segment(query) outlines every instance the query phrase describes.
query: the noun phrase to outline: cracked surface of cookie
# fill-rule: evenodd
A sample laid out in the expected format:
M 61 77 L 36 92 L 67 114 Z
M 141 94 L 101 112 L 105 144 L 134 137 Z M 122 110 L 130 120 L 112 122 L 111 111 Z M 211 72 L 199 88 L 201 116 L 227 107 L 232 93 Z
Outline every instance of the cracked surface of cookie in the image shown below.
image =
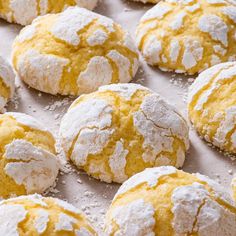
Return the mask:
M 179 167 L 183 165 L 185 158 L 185 153 L 189 146 L 188 129 L 187 123 L 177 111 L 158 94 L 151 91 L 147 88 L 137 84 L 114 84 L 100 87 L 98 91 L 87 95 L 84 95 L 75 100 L 62 120 L 60 128 L 60 135 L 62 144 L 67 157 L 72 160 L 77 167 L 85 170 L 89 175 L 106 182 L 116 182 L 121 183 L 131 176 L 149 167 L 167 165 L 171 165 Z
M 11 67 L 5 59 L 3 59 L 0 55 L 0 112 L 2 112 L 3 111 L 5 106 L 9 99 L 13 97 L 15 86 L 15 76 L 13 71 Z
M 189 117 L 193 125 L 201 137 L 203 137 L 206 141 L 211 143 L 226 152 L 232 153 L 236 154 L 236 62 L 227 62 L 216 65 L 201 73 L 191 86 L 189 91 L 188 102 L 188 109 Z
M 13 48 L 13 64 L 20 78 L 24 81 L 31 87 L 47 93 L 67 95 L 78 95 L 95 91 L 99 86 L 114 83 L 122 83 L 129 82 L 137 72 L 138 66 L 138 53 L 129 33 L 125 31 L 117 24 L 110 19 L 82 8 L 72 7 L 62 13 L 48 15 L 35 20 L 32 25 L 25 27 L 16 39 Z
M 236 2 L 229 0 L 175 0 L 168 0 L 160 2 L 148 11 L 141 19 L 136 32 L 136 41 L 139 48 L 149 65 L 157 66 L 164 71 L 174 71 L 178 73 L 182 73 L 193 74 L 198 73 L 212 66 L 223 62 L 234 61 L 236 57 Z
M 41 193 L 54 184 L 60 167 L 59 161 L 56 156 L 55 145 L 55 140 L 53 136 L 45 127 L 45 126 L 32 117 L 22 113 L 6 113 L 0 116 L 0 186 L 5 186 L 0 188 L 0 198 L 9 198 L 9 197 L 35 193 Z
M 58 13 L 63 11 L 67 8 L 71 6 L 76 6 L 86 8 L 92 11 L 96 6 L 99 0 L 0 0 L 0 17 L 11 23 L 16 23 L 22 25 L 26 25 L 31 24 L 33 20 L 39 16 L 45 15 L 49 13 Z
M 106 215 L 105 226 L 105 230 L 108 235 L 137 236 L 174 236 L 178 235 L 219 236 L 223 235 L 232 236 L 236 235 L 236 206 L 228 193 L 216 182 L 205 176 L 198 174 L 191 174 L 178 170 L 174 167 L 168 166 L 163 166 L 147 169 L 133 176 L 122 185 L 115 196 L 109 209 Z
M 22 236 L 26 234 L 31 235 L 70 236 L 95 236 L 98 234 L 96 232 L 89 222 L 85 217 L 83 213 L 72 205 L 64 201 L 55 198 L 47 197 L 43 197 L 37 194 L 32 195 L 22 196 L 5 200 L 0 202 L 0 231 L 2 235 L 9 236 Z

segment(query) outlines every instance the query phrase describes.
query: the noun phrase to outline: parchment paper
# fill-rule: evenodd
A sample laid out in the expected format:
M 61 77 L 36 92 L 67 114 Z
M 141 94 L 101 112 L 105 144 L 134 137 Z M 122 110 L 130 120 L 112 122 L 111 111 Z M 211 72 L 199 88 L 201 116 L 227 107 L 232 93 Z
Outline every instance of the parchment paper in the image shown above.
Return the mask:
M 100 227 L 103 221 L 103 217 L 119 185 L 102 183 L 89 177 L 81 171 L 78 171 L 73 168 L 66 174 L 60 174 L 55 193 L 50 193 L 50 195 L 66 200 L 83 210 L 94 223 Z M 10 111 L 24 112 L 37 118 L 49 126 L 49 127 L 56 135 L 61 117 L 74 99 L 57 96 L 57 97 L 48 95 L 29 88 L 24 84 L 17 80 L 17 95 L 13 102 L 8 105 L 7 110 Z M 191 129 L 190 133 L 191 145 L 183 170 L 191 172 L 198 172 L 207 175 L 220 182 L 228 189 L 232 177 L 232 173 L 236 172 L 236 161 L 233 161 L 208 145 L 198 137 L 196 133 Z M 165 97 L 180 110 L 182 114 L 186 117 L 186 102 L 187 90 L 194 78 L 187 78 L 182 75 L 177 75 L 162 72 L 156 68 L 149 67 L 143 60 L 140 69 L 134 81 L 142 84 L 161 94 Z M 101 0 L 100 4 L 95 11 L 112 18 L 132 33 L 133 37 L 136 26 L 140 18 L 153 5 L 145 5 L 129 1 L 117 0 Z M 6 57 L 10 60 L 11 49 L 11 45 L 15 37 L 19 32 L 21 27 L 13 24 L 9 24 L 0 19 L 0 54 Z

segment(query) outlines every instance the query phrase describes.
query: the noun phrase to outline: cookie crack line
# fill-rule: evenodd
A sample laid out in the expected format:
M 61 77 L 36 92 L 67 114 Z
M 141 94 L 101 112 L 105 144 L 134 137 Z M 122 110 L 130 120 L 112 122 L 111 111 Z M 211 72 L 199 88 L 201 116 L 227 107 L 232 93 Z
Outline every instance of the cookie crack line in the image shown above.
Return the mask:
M 102 131 L 108 130 L 112 128 L 112 124 L 111 126 L 103 127 L 105 128 L 100 128 L 97 126 L 91 126 L 83 127 L 76 136 L 72 142 L 72 144 L 68 152 L 70 156 L 72 153 L 73 153 L 75 145 L 82 131 L 87 129 L 92 130 L 97 130 L 95 129 Z

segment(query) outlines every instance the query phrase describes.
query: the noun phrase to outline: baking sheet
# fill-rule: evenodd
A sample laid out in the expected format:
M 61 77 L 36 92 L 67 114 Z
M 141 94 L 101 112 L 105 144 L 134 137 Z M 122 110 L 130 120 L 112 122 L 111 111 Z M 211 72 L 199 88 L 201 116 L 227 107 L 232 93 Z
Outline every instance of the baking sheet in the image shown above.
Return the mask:
M 77 171 L 73 167 L 67 166 L 66 170 L 67 174 L 62 172 L 59 176 L 56 188 L 48 195 L 57 197 L 68 201 L 83 210 L 93 223 L 100 229 L 103 223 L 104 215 L 119 185 L 102 183 L 89 177 L 81 171 Z M 24 84 L 17 80 L 17 92 L 13 102 L 10 102 L 7 108 L 8 111 L 24 112 L 37 118 L 49 126 L 52 131 L 57 134 L 61 117 L 65 112 L 73 100 L 73 98 L 68 98 L 44 94 L 29 88 Z M 227 157 L 210 147 L 198 137 L 196 133 L 191 128 L 190 133 L 191 145 L 183 170 L 191 172 L 198 172 L 207 175 L 220 182 L 229 190 L 229 185 L 232 178 L 232 173 L 236 173 L 236 162 Z M 155 68 L 147 66 L 145 62 L 141 60 L 141 65 L 138 74 L 133 81 L 146 86 L 166 97 L 171 103 L 177 107 L 182 114 L 186 117 L 186 105 L 187 91 L 189 86 L 192 82 L 194 78 L 187 78 L 181 75 L 177 75 L 170 73 L 165 73 Z M 152 5 L 147 5 L 121 0 L 100 0 L 100 4 L 95 11 L 112 18 L 132 33 L 133 36 L 137 24 L 140 18 Z M 10 60 L 11 49 L 11 45 L 14 39 L 22 27 L 16 25 L 10 24 L 0 20 L 0 54 Z

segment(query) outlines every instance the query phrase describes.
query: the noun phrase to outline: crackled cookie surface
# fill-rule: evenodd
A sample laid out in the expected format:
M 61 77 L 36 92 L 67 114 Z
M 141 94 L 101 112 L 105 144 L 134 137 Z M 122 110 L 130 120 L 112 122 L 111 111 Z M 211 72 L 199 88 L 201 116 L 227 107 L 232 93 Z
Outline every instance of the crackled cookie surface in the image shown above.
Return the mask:
M 23 196 L 16 198 L 14 198 L 0 202 L 0 229 L 1 235 L 10 236 L 38 235 L 57 236 L 95 236 L 97 235 L 95 231 L 83 214 L 82 212 L 70 204 L 64 201 L 54 198 L 46 198 L 36 194 L 35 195 Z
M 0 112 L 4 110 L 3 109 L 9 99 L 13 97 L 15 85 L 14 84 L 15 80 L 15 76 L 13 71 L 11 67 L 5 59 L 3 59 L 0 55 Z
M 40 123 L 32 117 L 21 113 L 5 113 L 4 115 L 0 115 L 0 191 L 0 198 L 7 198 L 12 196 L 16 196 L 34 193 L 42 193 L 54 183 L 59 170 L 59 162 L 55 154 L 55 140 L 51 133 Z
M 62 120 L 60 128 L 60 134 L 63 147 L 69 159 L 73 161 L 77 167 L 84 169 L 88 174 L 103 181 L 121 183 L 131 176 L 139 172 L 148 167 L 164 165 L 171 165 L 179 167 L 183 165 L 185 158 L 185 152 L 189 147 L 188 128 L 186 122 L 176 110 L 161 97 L 157 94 L 142 86 L 137 84 L 114 84 L 100 87 L 98 91 L 90 94 L 81 96 L 72 104 L 67 113 Z
M 143 16 L 137 29 L 136 38 L 137 44 L 142 53 L 150 65 L 156 65 L 163 70 L 192 74 L 200 72 L 205 69 L 221 62 L 234 61 L 236 57 L 236 2 L 228 0 L 166 0 L 159 3 L 151 9 Z
M 106 216 L 106 225 L 105 229 L 108 235 L 137 236 L 151 235 L 166 236 L 184 235 L 213 236 L 219 236 L 223 235 L 232 236 L 236 235 L 236 208 L 233 201 L 228 194 L 219 184 L 207 177 L 199 174 L 190 174 L 169 166 L 148 169 L 132 177 L 122 185 L 115 196 Z
M 45 16 L 34 21 L 33 24 L 25 28 L 16 39 L 13 48 L 13 64 L 20 78 L 32 87 L 41 91 L 53 94 L 73 95 L 77 95 L 94 91 L 100 86 L 113 83 L 123 82 L 129 82 L 136 73 L 138 66 L 138 55 L 133 41 L 128 33 L 110 19 L 82 8 L 72 7 L 62 13 L 49 15 Z
M 188 107 L 189 117 L 195 128 L 204 139 L 218 147 L 224 151 L 232 153 L 236 153 L 236 62 L 230 62 L 217 65 L 201 73 L 189 89 Z
M 6 20 L 11 23 L 15 23 L 23 25 L 27 25 L 31 23 L 37 16 L 41 16 L 50 13 L 57 13 L 61 12 L 70 6 L 77 6 L 85 8 L 92 10 L 96 7 L 98 0 L 0 0 L 0 17 Z

